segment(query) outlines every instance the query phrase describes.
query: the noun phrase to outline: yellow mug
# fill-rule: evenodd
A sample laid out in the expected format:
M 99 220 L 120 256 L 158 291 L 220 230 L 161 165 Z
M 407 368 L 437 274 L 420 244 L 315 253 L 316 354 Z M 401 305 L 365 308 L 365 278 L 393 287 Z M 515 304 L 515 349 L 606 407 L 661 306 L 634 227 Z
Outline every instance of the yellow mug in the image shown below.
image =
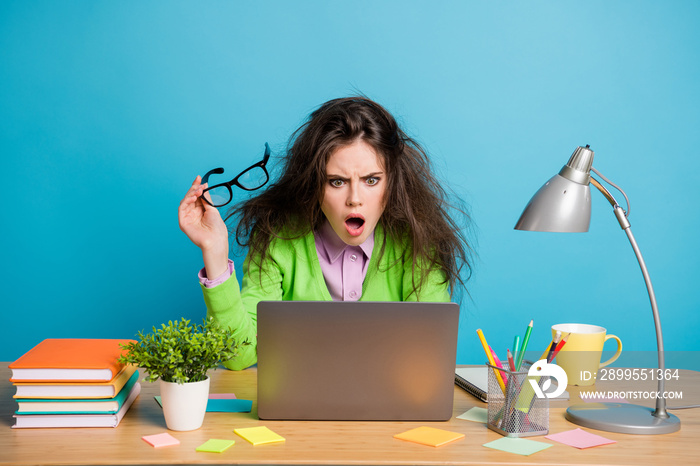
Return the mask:
M 552 335 L 555 336 L 557 331 L 561 331 L 561 338 L 568 336 L 566 343 L 561 349 L 555 360 L 556 365 L 560 366 L 566 372 L 569 385 L 586 386 L 595 384 L 598 370 L 612 363 L 620 356 L 622 349 L 621 339 L 614 335 L 606 335 L 606 329 L 602 327 L 593 325 L 572 323 L 552 325 Z M 609 338 L 617 341 L 617 352 L 608 360 L 602 363 L 600 362 L 604 344 Z

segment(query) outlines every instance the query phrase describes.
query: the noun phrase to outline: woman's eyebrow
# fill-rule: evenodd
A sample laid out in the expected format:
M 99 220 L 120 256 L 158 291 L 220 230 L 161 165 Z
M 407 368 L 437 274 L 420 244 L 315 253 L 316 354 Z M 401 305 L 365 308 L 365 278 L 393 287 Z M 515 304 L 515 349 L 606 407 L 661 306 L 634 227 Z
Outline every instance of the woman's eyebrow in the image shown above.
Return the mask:
M 350 178 L 336 174 L 328 173 L 327 176 L 328 179 L 338 179 L 346 181 L 350 179 Z M 374 172 L 364 175 L 360 176 L 361 179 L 371 178 L 372 177 L 376 177 L 384 174 L 383 170 L 378 172 Z

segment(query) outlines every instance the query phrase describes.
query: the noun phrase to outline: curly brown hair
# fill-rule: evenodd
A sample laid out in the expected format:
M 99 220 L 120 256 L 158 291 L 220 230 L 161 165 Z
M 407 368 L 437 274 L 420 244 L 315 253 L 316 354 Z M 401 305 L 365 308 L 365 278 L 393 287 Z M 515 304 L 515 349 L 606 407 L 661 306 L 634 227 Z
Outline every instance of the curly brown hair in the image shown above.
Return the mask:
M 436 268 L 442 270 L 453 295 L 458 284 L 462 285 L 471 277 L 472 265 L 470 261 L 472 250 L 466 239 L 464 228 L 470 226 L 469 216 L 464 210 L 451 205 L 446 191 L 432 173 L 429 157 L 421 146 L 403 132 L 392 115 L 379 104 L 363 96 L 330 100 L 311 113 L 309 119 L 291 135 L 281 174 L 264 192 L 234 207 L 225 219 L 237 218 L 236 241 L 242 247 L 248 247 L 251 258 L 261 265 L 264 261 L 272 238 L 292 239 L 305 235 L 321 226 L 325 218 L 321 210 L 321 203 L 327 181 L 326 164 L 335 150 L 361 140 L 370 145 L 382 159 L 387 174 L 386 207 L 379 222 L 385 231 L 385 241 L 381 244 L 380 257 L 384 252 L 387 238 L 407 245 L 402 260 L 411 260 L 413 265 L 414 290 L 419 290 L 430 271 Z M 459 214 L 466 222 L 461 228 L 449 213 Z

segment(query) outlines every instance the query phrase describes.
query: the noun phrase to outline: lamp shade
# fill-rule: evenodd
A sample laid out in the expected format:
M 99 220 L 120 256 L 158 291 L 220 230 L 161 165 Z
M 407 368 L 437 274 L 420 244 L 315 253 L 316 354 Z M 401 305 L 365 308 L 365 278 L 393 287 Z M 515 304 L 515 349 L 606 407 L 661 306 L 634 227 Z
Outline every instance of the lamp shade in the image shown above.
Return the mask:
M 529 201 L 515 227 L 518 230 L 553 232 L 587 232 L 590 224 L 591 204 L 589 182 L 593 156 L 593 152 L 588 146 L 576 148 L 569 161 L 558 174 L 554 176 L 541 187 Z
M 518 230 L 553 232 L 587 232 L 589 228 L 591 212 L 590 189 L 588 185 L 582 185 L 569 180 L 557 174 L 541 187 L 531 199 L 525 208 L 514 228 Z

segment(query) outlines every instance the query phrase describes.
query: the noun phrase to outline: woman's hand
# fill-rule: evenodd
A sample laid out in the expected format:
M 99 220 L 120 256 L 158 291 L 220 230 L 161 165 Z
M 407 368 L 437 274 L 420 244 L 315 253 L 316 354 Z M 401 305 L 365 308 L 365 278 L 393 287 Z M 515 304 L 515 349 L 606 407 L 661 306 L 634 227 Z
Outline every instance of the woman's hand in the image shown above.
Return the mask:
M 202 250 L 207 276 L 213 279 L 225 271 L 228 266 L 228 229 L 217 208 L 208 204 L 201 199 L 202 193 L 207 186 L 206 184 L 201 184 L 201 177 L 198 175 L 180 203 L 178 211 L 178 216 L 180 229 L 187 235 L 190 240 Z

